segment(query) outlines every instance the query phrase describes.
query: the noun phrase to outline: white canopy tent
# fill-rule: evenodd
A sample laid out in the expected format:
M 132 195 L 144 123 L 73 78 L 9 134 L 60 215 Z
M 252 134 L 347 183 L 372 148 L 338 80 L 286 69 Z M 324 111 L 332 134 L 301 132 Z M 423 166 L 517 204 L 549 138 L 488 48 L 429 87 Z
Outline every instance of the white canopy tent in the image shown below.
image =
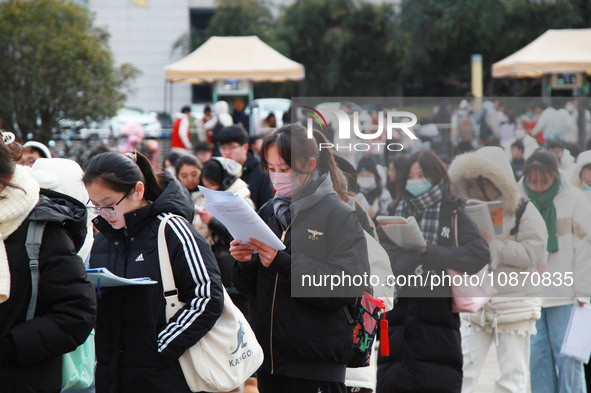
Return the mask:
M 584 73 L 591 76 L 591 29 L 566 29 L 554 30 L 550 29 L 529 44 L 502 60 L 493 64 L 492 69 L 493 78 L 538 78 L 548 74 L 569 73 Z
M 195 51 L 179 61 L 165 67 L 167 81 L 197 84 L 202 83 L 212 83 L 217 80 L 238 79 L 243 79 L 255 82 L 271 81 L 269 82 L 295 81 L 304 79 L 305 75 L 304 66 L 284 56 L 266 44 L 256 36 L 224 37 L 213 36 L 209 39 Z

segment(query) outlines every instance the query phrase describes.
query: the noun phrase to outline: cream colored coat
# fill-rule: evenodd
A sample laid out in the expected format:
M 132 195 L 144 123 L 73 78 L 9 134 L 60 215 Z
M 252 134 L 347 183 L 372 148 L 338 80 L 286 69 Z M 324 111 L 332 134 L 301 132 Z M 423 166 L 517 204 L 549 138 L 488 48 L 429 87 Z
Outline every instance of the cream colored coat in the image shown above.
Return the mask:
M 542 291 L 543 297 L 543 306 L 547 307 L 574 304 L 575 297 L 587 302 L 591 295 L 591 206 L 582 191 L 570 184 L 567 174 L 561 171 L 561 182 L 559 190 L 554 200 L 554 205 L 556 209 L 556 224 L 559 250 L 554 253 L 550 253 L 545 271 L 564 280 L 564 273 L 569 274 L 573 279 L 573 285 L 565 285 L 556 288 L 550 287 L 543 287 Z
M 482 176 L 490 180 L 502 194 L 501 200 L 503 205 L 503 233 L 495 236 L 491 245 L 492 260 L 490 265 L 495 278 L 494 282 L 498 292 L 485 306 L 481 311 L 470 315 L 472 322 L 487 328 L 497 328 L 501 330 L 513 330 L 532 333 L 535 329 L 535 322 L 540 316 L 540 288 L 532 285 L 531 280 L 524 280 L 525 275 L 538 274 L 537 265 L 547 262 L 547 233 L 545 223 L 539 212 L 531 202 L 528 203 L 520 221 L 519 230 L 515 235 L 509 234 L 516 224 L 516 212 L 522 200 L 522 193 L 514 178 L 510 164 L 502 149 L 497 147 L 484 147 L 477 151 L 458 156 L 452 163 L 449 169 L 450 178 L 458 194 L 467 199 L 476 197 L 468 194 L 468 181 Z M 519 277 L 519 284 L 515 286 L 498 286 L 499 281 L 511 275 Z

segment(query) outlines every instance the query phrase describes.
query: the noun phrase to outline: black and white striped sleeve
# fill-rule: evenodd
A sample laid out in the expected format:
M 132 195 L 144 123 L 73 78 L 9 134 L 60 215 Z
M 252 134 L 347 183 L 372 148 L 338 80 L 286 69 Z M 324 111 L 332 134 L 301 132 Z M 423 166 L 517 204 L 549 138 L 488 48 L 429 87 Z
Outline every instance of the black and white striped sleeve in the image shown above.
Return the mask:
M 158 335 L 158 350 L 164 358 L 175 359 L 180 357 L 185 350 L 193 345 L 210 330 L 217 320 L 221 313 L 224 299 L 219 269 L 217 263 L 209 245 L 190 223 L 179 217 L 173 217 L 168 221 L 165 233 L 175 281 L 179 294 L 179 300 L 185 303 L 184 307 L 175 315 Z

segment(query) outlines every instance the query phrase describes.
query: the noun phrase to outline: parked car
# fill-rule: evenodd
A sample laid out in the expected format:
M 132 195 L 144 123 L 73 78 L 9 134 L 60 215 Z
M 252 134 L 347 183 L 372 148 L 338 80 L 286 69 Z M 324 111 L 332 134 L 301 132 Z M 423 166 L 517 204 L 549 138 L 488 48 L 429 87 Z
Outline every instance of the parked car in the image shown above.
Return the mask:
M 132 123 L 138 123 L 142 125 L 144 129 L 146 137 L 160 137 L 162 132 L 162 125 L 158 119 L 158 115 L 156 112 L 152 112 L 139 108 L 123 107 L 118 110 L 116 116 L 109 121 L 109 126 L 112 136 L 118 138 L 122 128 L 125 124 Z
M 291 103 L 291 99 L 275 98 L 262 98 L 260 99 L 256 99 L 250 102 L 246 109 L 246 114 L 249 115 L 250 121 L 250 126 L 251 134 L 254 134 L 259 127 L 262 121 L 271 113 L 275 114 L 277 127 L 283 126 L 282 118 L 284 113 L 290 109 Z

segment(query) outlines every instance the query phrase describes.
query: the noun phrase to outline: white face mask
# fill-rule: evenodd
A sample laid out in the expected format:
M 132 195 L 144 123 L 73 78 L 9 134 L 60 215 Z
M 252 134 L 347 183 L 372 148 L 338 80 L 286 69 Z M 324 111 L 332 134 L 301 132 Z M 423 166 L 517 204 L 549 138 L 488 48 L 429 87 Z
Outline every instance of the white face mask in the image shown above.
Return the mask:
M 370 191 L 375 189 L 377 185 L 374 177 L 358 177 L 357 179 L 357 183 L 361 191 Z

